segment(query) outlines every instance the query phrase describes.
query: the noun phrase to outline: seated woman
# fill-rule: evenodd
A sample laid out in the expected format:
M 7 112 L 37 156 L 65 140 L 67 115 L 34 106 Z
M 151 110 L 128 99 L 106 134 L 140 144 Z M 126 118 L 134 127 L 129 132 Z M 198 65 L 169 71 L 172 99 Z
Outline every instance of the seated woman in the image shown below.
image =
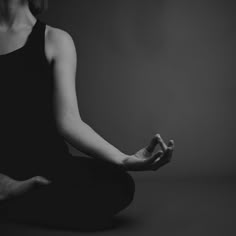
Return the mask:
M 0 217 L 19 221 L 90 230 L 108 227 L 113 216 L 128 206 L 133 201 L 135 190 L 135 183 L 128 171 L 156 170 L 170 161 L 173 152 L 174 144 L 172 139 L 167 146 L 159 134 L 155 135 L 147 146 L 132 155 L 123 153 L 105 140 L 81 119 L 77 102 L 75 82 L 76 66 L 76 50 L 71 36 L 67 32 L 47 25 L 35 17 L 41 12 L 44 1 L 22 0 L 0 0 L 0 64 L 1 86 L 0 100 L 1 110 L 1 148 L 2 154 L 0 160 Z M 80 156 L 74 157 L 70 154 L 65 140 L 79 150 L 91 157 Z M 153 153 L 158 143 L 162 150 Z

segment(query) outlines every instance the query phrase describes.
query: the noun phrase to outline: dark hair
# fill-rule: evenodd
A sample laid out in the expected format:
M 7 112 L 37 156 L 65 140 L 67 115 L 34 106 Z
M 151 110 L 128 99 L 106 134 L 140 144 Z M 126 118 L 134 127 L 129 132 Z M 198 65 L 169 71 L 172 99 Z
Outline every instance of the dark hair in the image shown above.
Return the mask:
M 47 10 L 48 6 L 48 1 L 46 0 L 28 0 L 30 11 L 31 11 L 34 16 L 35 14 L 35 16 L 40 14 Z

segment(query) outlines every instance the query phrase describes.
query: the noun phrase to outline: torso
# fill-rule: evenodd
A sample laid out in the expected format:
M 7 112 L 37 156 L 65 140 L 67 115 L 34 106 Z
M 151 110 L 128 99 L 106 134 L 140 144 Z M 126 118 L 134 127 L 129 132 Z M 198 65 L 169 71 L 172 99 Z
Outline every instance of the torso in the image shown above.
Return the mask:
M 36 21 L 36 20 L 29 25 L 22 27 L 17 28 L 19 29 L 13 29 L 7 30 L 0 27 L 0 56 L 3 55 L 9 54 L 15 51 L 22 49 L 25 45 L 28 38 Z M 53 56 L 54 52 L 53 43 L 50 38 L 50 34 L 55 30 L 55 28 L 48 25 L 46 25 L 45 36 L 45 54 L 48 61 L 50 64 L 53 60 Z
M 1 31 L 0 36 L 0 76 L 1 80 L 0 89 L 0 105 L 1 109 L 0 128 L 1 150 L 4 154 L 1 158 L 0 172 L 16 178 L 26 178 L 35 175 L 45 174 L 46 175 L 53 174 L 53 169 L 63 158 L 69 154 L 69 150 L 63 139 L 59 134 L 55 125 L 55 118 L 53 112 L 53 103 L 52 101 L 55 82 L 53 75 L 53 64 L 54 46 L 50 35 L 55 29 L 38 21 L 38 24 L 32 24 L 31 28 L 27 27 L 8 33 Z

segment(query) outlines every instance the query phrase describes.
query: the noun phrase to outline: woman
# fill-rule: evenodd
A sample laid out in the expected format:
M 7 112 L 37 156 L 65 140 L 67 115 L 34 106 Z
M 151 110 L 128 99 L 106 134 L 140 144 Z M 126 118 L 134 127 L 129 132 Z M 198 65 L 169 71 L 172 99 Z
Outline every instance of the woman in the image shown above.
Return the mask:
M 133 171 L 156 170 L 170 161 L 173 152 L 174 144 L 172 139 L 167 146 L 159 134 L 155 135 L 147 146 L 132 155 L 124 154 L 101 137 L 88 125 L 81 119 L 78 107 L 75 86 L 76 60 L 76 50 L 72 39 L 68 33 L 59 29 L 49 26 L 37 19 L 36 15 L 42 11 L 46 1 L 23 0 L 0 0 L 0 62 L 1 84 L 1 122 L 2 152 L 0 166 L 0 192 L 1 216 L 12 219 L 57 226 L 71 227 L 89 230 L 108 227 L 111 217 L 127 207 L 133 200 L 135 189 L 135 184 L 133 178 L 127 171 Z M 64 139 L 76 148 L 92 157 L 71 157 Z M 162 150 L 153 153 L 158 143 Z

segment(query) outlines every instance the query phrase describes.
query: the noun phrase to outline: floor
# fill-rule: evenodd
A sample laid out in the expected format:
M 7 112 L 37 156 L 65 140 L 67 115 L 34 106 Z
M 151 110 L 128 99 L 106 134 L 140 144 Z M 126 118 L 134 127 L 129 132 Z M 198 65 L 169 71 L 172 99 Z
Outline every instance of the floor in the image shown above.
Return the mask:
M 4 222 L 0 222 L 0 236 L 71 236 L 90 235 L 117 236 L 122 234 L 122 236 L 142 235 L 147 236 L 157 235 L 166 236 L 200 236 L 232 236 L 236 235 L 236 178 L 219 178 L 206 178 L 186 179 L 182 178 L 173 180 L 168 178 L 155 181 L 136 181 L 136 195 L 132 204 L 122 212 L 117 215 L 114 220 L 114 224 L 113 228 L 97 232 L 89 232 L 69 231 L 43 228 L 34 226 L 16 224 Z

